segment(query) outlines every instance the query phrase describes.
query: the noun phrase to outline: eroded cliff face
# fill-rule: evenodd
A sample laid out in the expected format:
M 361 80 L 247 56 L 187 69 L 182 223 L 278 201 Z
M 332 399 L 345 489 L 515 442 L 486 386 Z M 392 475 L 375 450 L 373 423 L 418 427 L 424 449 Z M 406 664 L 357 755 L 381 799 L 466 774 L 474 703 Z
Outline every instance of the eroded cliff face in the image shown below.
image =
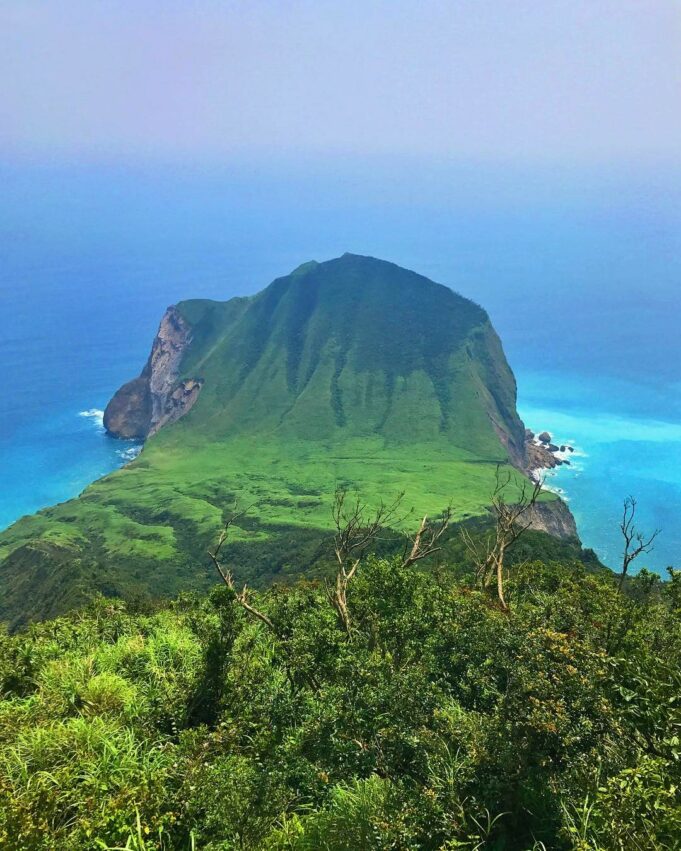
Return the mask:
M 548 502 L 537 502 L 530 511 L 530 528 L 544 532 L 554 537 L 564 539 L 574 539 L 579 540 L 578 532 L 574 517 L 565 502 L 559 499 Z
M 190 410 L 197 400 L 203 381 L 197 378 L 179 380 L 180 368 L 183 356 L 191 341 L 191 330 L 175 306 L 170 306 L 164 315 L 153 343 L 150 356 L 140 376 L 122 386 L 115 394 L 107 406 L 104 415 L 104 425 L 107 431 L 115 437 L 127 439 L 145 439 L 152 436 L 166 424 L 176 421 Z
M 569 461 L 564 461 L 552 450 L 566 449 L 566 447 L 557 447 L 549 442 L 536 442 L 534 433 L 526 429 L 522 447 L 506 445 L 513 464 L 533 481 L 540 481 L 542 470 L 551 469 Z M 580 540 L 575 519 L 566 503 L 560 498 L 549 502 L 537 502 L 529 512 L 530 528 L 562 539 L 573 539 Z
M 512 431 L 504 429 L 491 415 L 490 418 L 500 441 L 507 451 L 512 465 L 525 474 L 528 469 L 528 462 L 527 447 L 524 440 L 524 429 L 520 423 L 521 429 L 516 428 Z

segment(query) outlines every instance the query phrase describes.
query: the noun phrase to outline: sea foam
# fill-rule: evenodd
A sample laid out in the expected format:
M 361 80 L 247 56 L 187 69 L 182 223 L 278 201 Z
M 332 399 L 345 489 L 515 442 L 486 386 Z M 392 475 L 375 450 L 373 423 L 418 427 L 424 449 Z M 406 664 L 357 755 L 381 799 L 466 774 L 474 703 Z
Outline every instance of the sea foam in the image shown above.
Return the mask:
M 79 412 L 79 416 L 91 419 L 96 422 L 97 425 L 103 427 L 103 423 L 104 411 L 96 408 L 92 408 Z
M 140 453 L 142 449 L 142 445 L 135 445 L 125 449 L 116 450 L 116 454 L 126 463 L 127 463 L 135 459 Z

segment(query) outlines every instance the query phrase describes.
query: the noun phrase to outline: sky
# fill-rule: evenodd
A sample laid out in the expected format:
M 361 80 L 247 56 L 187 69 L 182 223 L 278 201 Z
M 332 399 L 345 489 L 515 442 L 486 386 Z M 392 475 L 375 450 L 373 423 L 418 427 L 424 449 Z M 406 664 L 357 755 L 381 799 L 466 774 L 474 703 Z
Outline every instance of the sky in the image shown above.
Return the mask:
M 392 157 L 432 161 L 477 160 L 497 162 L 664 167 L 681 159 L 681 2 L 674 0 L 440 0 L 247 1 L 105 0 L 0 0 L 0 160 L 225 163 L 242 159 Z

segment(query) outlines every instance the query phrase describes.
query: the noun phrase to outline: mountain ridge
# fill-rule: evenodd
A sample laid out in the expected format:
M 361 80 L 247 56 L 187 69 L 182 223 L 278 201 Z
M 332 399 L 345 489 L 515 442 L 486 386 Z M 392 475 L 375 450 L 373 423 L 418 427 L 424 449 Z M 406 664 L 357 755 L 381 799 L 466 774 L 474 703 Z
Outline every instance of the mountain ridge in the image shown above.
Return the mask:
M 362 416 L 371 422 L 366 431 L 385 434 L 388 439 L 412 440 L 411 423 L 401 422 L 399 431 L 387 429 L 397 384 L 416 380 L 437 411 L 429 411 L 429 426 L 439 419 L 439 431 L 447 433 L 452 415 L 451 392 L 459 373 L 484 367 L 485 375 L 471 375 L 495 430 L 518 467 L 524 469 L 524 428 L 515 410 L 515 381 L 486 312 L 473 302 L 424 277 L 377 259 L 348 254 L 336 260 L 303 264 L 256 295 L 236 303 L 193 300 L 170 307 L 161 324 L 161 333 L 167 317 L 187 325 L 183 341 L 179 341 L 184 360 L 171 377 L 183 396 L 184 382 L 204 382 L 211 359 L 218 362 L 219 376 L 213 376 L 212 389 L 221 384 L 220 410 L 238 403 L 242 383 L 254 374 L 260 388 L 266 379 L 257 372 L 265 360 L 272 369 L 276 360 L 285 361 L 285 386 L 269 392 L 267 401 L 274 404 L 280 427 L 293 416 L 297 432 L 309 426 L 294 414 L 317 379 L 329 383 L 328 408 L 315 411 L 325 437 L 335 428 L 358 429 Z M 120 395 L 130 393 L 133 404 L 135 384 L 143 375 L 121 388 L 107 408 L 104 425 L 116 436 L 133 437 L 131 429 L 112 427 L 112 409 L 120 405 Z M 258 421 L 242 410 L 240 422 L 232 422 L 232 431 L 272 426 L 272 418 L 260 412 Z M 365 399 L 351 399 L 367 373 L 372 373 L 364 387 Z M 452 435 L 462 447 L 473 441 L 454 429 Z M 229 383 L 227 359 L 241 364 Z M 183 402 L 182 415 L 192 408 L 198 397 L 191 396 L 189 405 Z M 245 325 L 240 338 L 232 339 L 239 325 Z M 384 374 L 384 387 L 380 386 L 378 372 Z M 351 371 L 351 380 L 344 382 L 344 373 Z M 457 355 L 462 363 L 446 362 Z M 323 378 L 316 375 L 318 369 L 326 370 Z M 150 361 L 160 340 L 157 335 Z M 389 311 L 381 309 L 392 298 Z M 353 402 L 358 410 L 352 415 Z

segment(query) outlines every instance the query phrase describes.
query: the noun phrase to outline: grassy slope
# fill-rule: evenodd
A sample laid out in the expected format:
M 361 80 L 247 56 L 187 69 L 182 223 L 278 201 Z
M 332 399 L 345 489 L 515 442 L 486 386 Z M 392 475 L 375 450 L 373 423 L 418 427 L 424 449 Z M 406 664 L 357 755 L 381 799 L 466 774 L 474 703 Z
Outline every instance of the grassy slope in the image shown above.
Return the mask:
M 457 518 L 483 513 L 488 503 L 496 464 L 508 458 L 489 417 L 504 431 L 517 434 L 522 427 L 515 411 L 515 382 L 484 310 L 450 291 L 398 267 L 365 258 L 346 257 L 326 264 L 308 264 L 252 298 L 221 302 L 187 301 L 179 307 L 194 329 L 194 340 L 182 366 L 185 374 L 206 379 L 197 404 L 185 418 L 151 438 L 139 460 L 91 485 L 81 497 L 21 520 L 0 536 L 5 591 L 0 601 L 0 618 L 52 615 L 86 599 L 92 592 L 172 594 L 187 586 L 205 586 L 213 580 L 202 553 L 216 535 L 234 500 L 254 506 L 235 534 L 234 552 L 240 573 L 256 584 L 303 569 L 318 558 L 321 538 L 328 537 L 331 495 L 339 483 L 356 490 L 371 504 L 406 491 L 405 507 L 417 514 L 438 512 L 452 501 Z

